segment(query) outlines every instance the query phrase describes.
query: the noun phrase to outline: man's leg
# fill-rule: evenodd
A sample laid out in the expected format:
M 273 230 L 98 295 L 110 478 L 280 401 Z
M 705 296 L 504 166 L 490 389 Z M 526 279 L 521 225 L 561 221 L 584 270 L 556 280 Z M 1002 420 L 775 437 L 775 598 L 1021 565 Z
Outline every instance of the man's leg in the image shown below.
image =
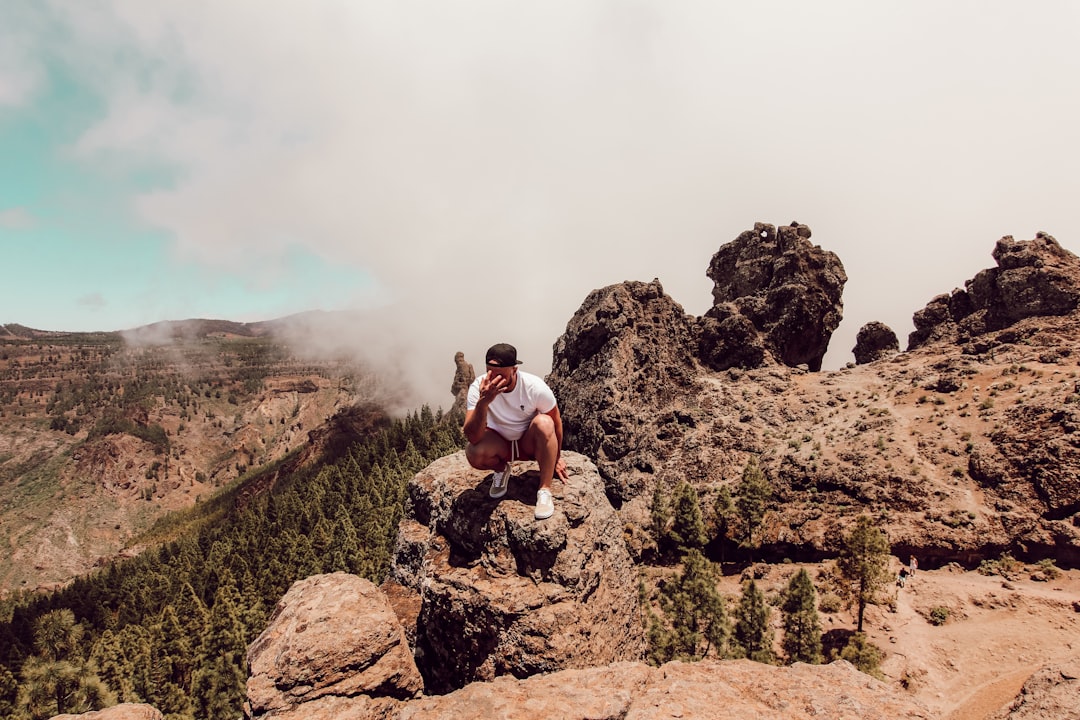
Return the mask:
M 466 456 L 470 465 L 476 469 L 502 471 L 510 460 L 511 444 L 494 430 L 487 429 L 479 442 L 475 444 L 469 444 L 466 449 Z
M 554 422 L 551 417 L 545 414 L 539 414 L 534 417 L 521 442 L 521 448 L 523 457 L 535 459 L 539 465 L 540 483 L 540 488 L 550 490 L 555 470 L 558 453 L 558 441 L 555 431 Z

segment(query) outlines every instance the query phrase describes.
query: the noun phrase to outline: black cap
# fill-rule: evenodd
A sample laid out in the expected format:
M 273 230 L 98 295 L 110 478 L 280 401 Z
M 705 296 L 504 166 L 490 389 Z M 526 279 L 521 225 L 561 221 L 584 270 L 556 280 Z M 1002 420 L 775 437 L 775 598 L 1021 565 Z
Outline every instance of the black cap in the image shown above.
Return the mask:
M 514 346 L 504 343 L 499 343 L 488 349 L 486 356 L 486 365 L 490 367 L 509 367 L 521 364 L 521 361 L 517 360 L 517 352 Z

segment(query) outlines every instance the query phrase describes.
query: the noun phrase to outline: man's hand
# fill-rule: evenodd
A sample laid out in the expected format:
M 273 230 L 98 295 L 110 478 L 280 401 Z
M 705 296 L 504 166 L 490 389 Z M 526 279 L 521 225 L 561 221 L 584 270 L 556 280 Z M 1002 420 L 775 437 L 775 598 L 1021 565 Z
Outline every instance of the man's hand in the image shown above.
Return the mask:
M 510 383 L 509 379 L 502 375 L 490 372 L 488 372 L 481 380 L 479 388 L 480 396 L 479 401 L 486 404 L 490 402 L 507 388 Z
M 555 469 L 555 473 L 559 478 L 563 480 L 567 480 L 568 476 L 564 459 L 560 456 L 556 459 Z

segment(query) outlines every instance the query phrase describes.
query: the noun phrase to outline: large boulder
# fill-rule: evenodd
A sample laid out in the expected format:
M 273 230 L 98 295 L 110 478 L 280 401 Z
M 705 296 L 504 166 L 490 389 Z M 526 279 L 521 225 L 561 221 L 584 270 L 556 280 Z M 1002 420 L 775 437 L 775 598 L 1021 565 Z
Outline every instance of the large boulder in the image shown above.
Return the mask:
M 855 347 L 853 348 L 856 364 L 864 364 L 892 356 L 899 351 L 899 343 L 895 332 L 885 324 L 877 321 L 873 321 L 864 325 L 857 333 Z
M 344 572 L 310 577 L 294 584 L 281 599 L 267 627 L 248 649 L 247 718 L 313 718 L 317 708 L 331 718 L 342 704 L 387 712 L 401 701 L 420 695 L 423 684 L 401 626 L 385 595 L 370 581 Z
M 1080 305 L 1080 258 L 1062 247 L 1052 236 L 1039 232 L 1034 240 L 1017 241 L 1011 236 L 1001 237 L 992 254 L 999 267 L 983 270 L 965 284 L 965 289 L 937 296 L 913 316 L 915 330 L 909 335 L 908 350 L 935 342 L 964 343 L 980 335 L 1005 328 L 1027 318 L 1043 316 L 1059 316 L 1069 314 Z
M 596 290 L 589 294 L 555 345 L 552 371 L 547 379 L 557 398 L 564 423 L 564 446 L 594 459 L 605 484 L 607 494 L 616 507 L 645 491 L 657 458 L 657 429 L 645 408 L 679 408 L 697 394 L 697 378 L 701 371 L 694 358 L 694 319 L 665 293 L 659 281 L 648 282 L 626 282 Z
M 758 223 L 718 250 L 710 262 L 706 275 L 713 281 L 714 308 L 707 313 L 702 324 L 704 360 L 712 369 L 721 370 L 734 366 L 755 367 L 766 359 L 755 348 L 760 343 L 775 360 L 792 367 L 805 364 L 812 371 L 819 371 L 831 337 L 842 318 L 842 291 L 847 279 L 842 263 L 835 254 L 810 243 L 811 232 L 808 226 L 794 222 L 780 228 L 764 223 Z M 737 323 L 729 303 L 758 331 L 759 342 L 755 341 L 745 324 Z M 746 341 L 737 339 L 746 334 Z
M 637 575 L 623 540 L 621 522 L 605 496 L 596 467 L 580 454 L 563 452 L 570 478 L 554 481 L 555 514 L 545 521 L 535 521 L 533 511 L 539 479 L 535 463 L 520 463 L 506 494 L 499 502 L 488 498 L 491 473 L 470 468 L 462 451 L 435 461 L 409 483 L 406 519 L 401 523 L 391 579 L 421 595 L 416 627 L 416 657 L 428 693 L 445 693 L 475 681 L 510 675 L 520 678 L 567 668 L 577 668 L 643 658 L 645 644 L 637 594 Z

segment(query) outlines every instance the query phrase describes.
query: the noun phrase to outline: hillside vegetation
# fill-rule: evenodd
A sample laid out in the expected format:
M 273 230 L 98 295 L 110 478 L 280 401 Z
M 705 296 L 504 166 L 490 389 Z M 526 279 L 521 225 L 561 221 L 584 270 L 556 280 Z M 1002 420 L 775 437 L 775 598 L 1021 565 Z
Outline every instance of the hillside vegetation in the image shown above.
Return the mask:
M 330 454 L 311 465 L 277 481 L 272 490 L 251 496 L 239 488 L 226 492 L 189 514 L 188 525 L 202 529 L 81 578 L 49 595 L 17 596 L 5 602 L 0 632 L 0 717 L 45 718 L 63 712 L 80 712 L 118 702 L 149 702 L 171 718 L 236 718 L 244 695 L 246 647 L 264 627 L 270 610 L 294 581 L 319 573 L 343 571 L 378 581 L 385 575 L 401 515 L 406 481 L 431 460 L 461 447 L 458 422 L 446 422 L 425 408 L 400 421 L 385 420 L 338 455 Z M 216 522 L 200 523 L 198 512 L 221 514 Z M 247 482 L 258 485 L 259 472 Z

